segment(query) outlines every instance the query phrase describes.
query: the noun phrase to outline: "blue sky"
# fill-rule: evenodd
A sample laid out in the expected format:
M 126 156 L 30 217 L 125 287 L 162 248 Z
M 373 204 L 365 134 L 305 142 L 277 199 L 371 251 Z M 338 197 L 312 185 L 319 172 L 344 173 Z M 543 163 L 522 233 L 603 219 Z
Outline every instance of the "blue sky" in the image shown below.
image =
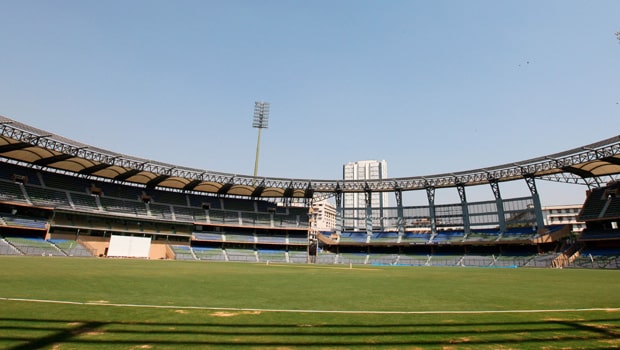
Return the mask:
M 340 179 L 345 162 L 367 159 L 387 159 L 389 177 L 419 176 L 481 168 L 559 152 L 620 134 L 618 126 L 620 111 L 620 43 L 613 34 L 620 30 L 620 1 L 508 1 L 395 1 L 282 1 L 222 1 L 94 0 L 66 1 L 0 0 L 0 114 L 60 135 L 120 153 L 200 169 L 242 174 L 253 173 L 257 131 L 251 127 L 254 101 L 271 102 L 270 127 L 262 132 L 259 176 L 312 179 Z M 582 203 L 584 187 L 539 183 L 543 204 Z M 505 185 L 507 198 L 515 191 L 527 196 L 525 183 Z M 492 198 L 492 192 L 485 186 L 479 198 Z M 444 200 L 454 203 L 455 189 Z M 476 189 L 467 195 L 477 200 Z

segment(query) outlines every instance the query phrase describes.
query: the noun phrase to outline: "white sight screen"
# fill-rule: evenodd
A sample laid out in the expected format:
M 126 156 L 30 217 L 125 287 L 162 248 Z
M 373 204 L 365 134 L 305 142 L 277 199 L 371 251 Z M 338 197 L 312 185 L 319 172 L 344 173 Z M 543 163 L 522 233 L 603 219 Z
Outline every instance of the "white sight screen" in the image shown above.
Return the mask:
M 112 235 L 110 241 L 110 245 L 108 249 L 107 257 L 122 257 L 149 258 L 150 253 L 151 237 L 136 237 Z

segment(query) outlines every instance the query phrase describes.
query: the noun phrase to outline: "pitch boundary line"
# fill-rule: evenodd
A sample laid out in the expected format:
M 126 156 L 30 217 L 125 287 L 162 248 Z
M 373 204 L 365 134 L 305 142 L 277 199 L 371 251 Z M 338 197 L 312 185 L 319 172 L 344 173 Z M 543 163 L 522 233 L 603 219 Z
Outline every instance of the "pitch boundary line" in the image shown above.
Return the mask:
M 505 310 L 455 310 L 433 311 L 402 311 L 358 310 L 340 310 L 278 309 L 256 308 L 213 307 L 203 306 L 184 306 L 162 305 L 136 304 L 111 303 L 101 302 L 87 302 L 35 299 L 20 298 L 0 297 L 0 301 L 7 301 L 56 304 L 87 306 L 98 306 L 121 307 L 136 308 L 198 310 L 211 311 L 258 312 L 289 313 L 314 313 L 337 314 L 397 314 L 408 315 L 475 314 L 496 314 L 519 313 L 553 313 L 576 312 L 594 312 L 599 311 L 612 312 L 616 312 L 620 311 L 620 307 L 604 308 L 582 308 L 560 309 L 537 309 Z

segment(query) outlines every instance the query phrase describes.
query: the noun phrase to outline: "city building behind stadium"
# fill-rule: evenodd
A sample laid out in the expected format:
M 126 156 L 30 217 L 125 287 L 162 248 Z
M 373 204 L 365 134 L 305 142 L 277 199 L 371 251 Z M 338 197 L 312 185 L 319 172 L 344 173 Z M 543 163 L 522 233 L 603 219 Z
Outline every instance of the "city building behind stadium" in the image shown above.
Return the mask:
M 559 153 L 487 168 L 427 176 L 399 178 L 346 177 L 354 163 L 344 164 L 342 180 L 316 180 L 261 177 L 195 169 L 125 155 L 68 139 L 6 117 L 0 117 L 0 255 L 26 255 L 226 261 L 257 263 L 370 264 L 416 266 L 439 266 L 620 268 L 620 135 Z M 542 180 L 584 186 L 584 196 L 582 205 L 542 206 L 537 186 Z M 529 190 L 528 196 L 504 198 L 501 185 L 516 181 L 524 182 Z M 467 192 L 476 187 L 490 188 L 494 197 L 486 201 L 468 201 Z M 458 192 L 458 200 L 447 204 L 436 202 L 436 194 L 441 188 Z M 403 200 L 405 194 L 417 191 L 428 200 L 424 205 L 410 205 Z M 377 162 L 378 170 L 385 167 L 385 162 Z

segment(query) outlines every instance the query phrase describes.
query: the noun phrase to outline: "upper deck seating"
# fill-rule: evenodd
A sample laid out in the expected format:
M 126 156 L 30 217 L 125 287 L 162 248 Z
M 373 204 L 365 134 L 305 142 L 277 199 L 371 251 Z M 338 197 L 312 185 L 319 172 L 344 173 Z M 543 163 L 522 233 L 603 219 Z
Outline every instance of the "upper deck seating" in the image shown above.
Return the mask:
M 601 214 L 602 211 L 605 206 L 607 199 L 604 195 L 605 193 L 605 188 L 594 188 L 587 197 L 585 202 L 582 207 L 581 211 L 579 215 L 579 220 L 584 221 L 598 218 Z
M 210 195 L 188 195 L 190 206 L 198 208 L 211 209 L 222 209 L 221 201 L 227 201 L 227 199 L 214 196 Z
M 97 196 L 90 194 L 78 193 L 74 192 L 70 192 L 69 195 L 74 208 L 81 211 L 98 211 L 100 210 L 99 206 L 97 202 Z
M 19 184 L 11 181 L 0 180 L 0 200 L 5 201 L 13 202 L 28 203 L 28 201 L 24 195 Z
M 41 172 L 45 187 L 85 193 L 92 183 L 91 181 L 86 179 L 70 176 L 48 172 Z
M 610 202 L 608 206 L 605 211 L 604 216 L 606 218 L 620 218 L 620 197 L 613 197 L 609 199 Z
M 620 230 L 608 230 L 589 228 L 584 229 L 579 236 L 579 240 L 585 241 L 590 240 L 601 240 L 616 239 L 620 239 Z
M 465 237 L 464 235 L 464 231 L 458 230 L 454 231 L 440 231 L 433 237 L 432 242 L 435 243 L 439 243 L 458 242 L 463 241 Z
M 127 200 L 115 198 L 111 198 L 103 196 L 99 198 L 102 206 L 106 211 L 111 212 L 122 214 L 126 214 L 138 216 L 145 216 L 147 215 L 145 203 L 138 201 Z
M 196 208 L 190 207 L 176 206 L 176 205 L 172 207 L 174 212 L 175 217 L 177 221 L 191 222 L 198 221 L 206 221 L 206 217 L 204 211 L 204 210 Z
M 257 214 L 259 213 L 240 212 L 242 225 L 247 226 L 264 226 L 268 227 L 271 226 L 271 218 L 269 214 L 263 214 L 265 213 Z
M 342 242 L 357 242 L 366 243 L 368 239 L 368 236 L 366 232 L 356 231 L 352 231 L 354 232 L 341 232 L 339 241 Z
M 308 243 L 308 237 L 304 234 L 294 234 L 290 233 L 288 237 L 288 244 L 304 245 Z
M 371 242 L 397 242 L 399 237 L 398 232 L 377 232 L 372 234 Z
M 256 242 L 254 234 L 248 233 L 226 232 L 224 235 L 226 243 L 227 242 L 249 243 L 254 243 Z
M 17 216 L 9 214 L 0 214 L 1 221 L 5 223 L 7 227 L 8 226 L 39 230 L 46 230 L 48 222 L 46 219 L 40 218 L 25 217 Z
M 238 211 L 224 211 L 223 214 L 223 223 L 233 225 L 239 225 L 241 222 L 240 215 Z
M 19 181 L 25 184 L 41 185 L 36 170 L 27 167 L 23 167 L 16 165 L 8 163 L 3 162 L 0 166 L 0 180 L 15 181 Z
M 152 194 L 151 195 L 152 202 L 156 203 L 177 205 L 180 206 L 188 206 L 187 194 L 165 191 L 153 191 L 148 193 Z M 199 205 L 196 206 L 199 207 Z
M 193 232 L 192 235 L 194 240 L 201 241 L 211 241 L 220 242 L 225 241 L 221 232 Z
M 466 242 L 489 241 L 495 241 L 500 237 L 500 233 L 498 229 L 476 229 L 466 235 L 465 240 Z
M 170 205 L 168 204 L 149 203 L 147 204 L 151 216 L 160 219 L 168 220 L 172 220 L 172 210 Z
M 66 191 L 59 190 L 48 188 L 41 187 L 37 186 L 25 185 L 26 190 L 29 197 L 31 201 L 34 205 L 44 206 L 59 207 L 71 208 L 68 197 Z
M 102 198 L 109 197 L 119 198 L 134 201 L 138 200 L 142 194 L 143 189 L 141 188 L 130 186 L 114 184 L 102 182 L 99 182 L 93 185 L 96 187 L 101 189 L 103 194 Z
M 231 211 L 242 211 L 255 212 L 254 201 L 250 200 L 234 198 L 224 198 L 223 203 L 224 207 L 223 209 Z
M 279 234 L 276 232 L 271 233 L 271 232 L 267 234 L 257 234 L 256 238 L 258 243 L 264 243 L 281 244 L 285 244 L 287 241 L 287 235 L 284 233 Z
M 402 238 L 403 243 L 404 242 L 417 243 L 427 243 L 431 237 L 430 233 L 422 233 L 410 232 L 406 232 Z

